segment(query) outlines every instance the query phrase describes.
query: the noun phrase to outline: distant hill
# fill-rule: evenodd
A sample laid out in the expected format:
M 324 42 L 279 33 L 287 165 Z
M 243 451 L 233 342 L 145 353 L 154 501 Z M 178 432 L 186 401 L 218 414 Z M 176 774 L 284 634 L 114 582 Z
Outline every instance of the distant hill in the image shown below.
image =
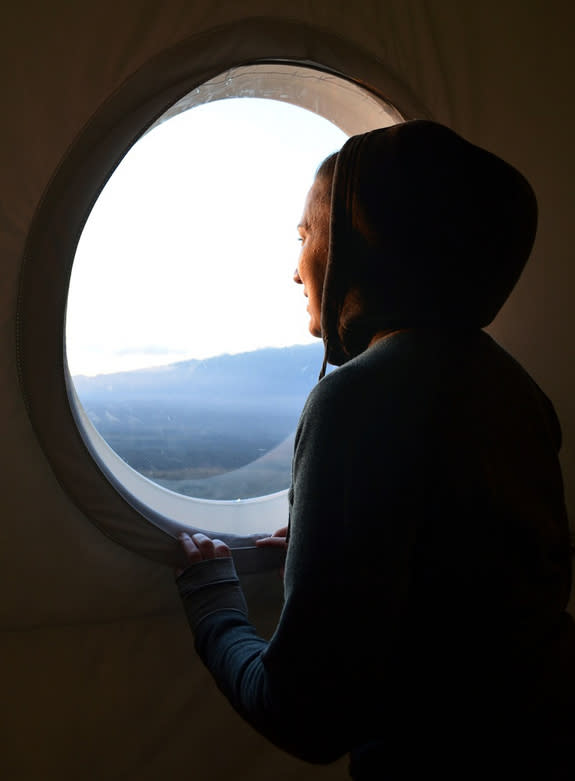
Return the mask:
M 298 345 L 281 348 L 266 348 L 234 355 L 226 354 L 202 360 L 189 360 L 164 366 L 90 377 L 78 375 L 73 378 L 78 396 L 82 399 L 122 396 L 139 397 L 186 396 L 187 398 L 217 400 L 237 400 L 239 396 L 256 397 L 308 394 L 317 380 L 323 357 L 323 345 L 319 342 L 311 345 Z
M 163 486 L 187 495 L 213 499 L 247 498 L 281 490 L 289 486 L 294 432 L 305 399 L 316 382 L 323 355 L 323 344 L 270 348 L 234 355 L 223 355 L 204 360 L 189 360 L 162 367 L 88 377 L 73 377 L 77 394 L 91 421 L 110 446 L 131 466 Z

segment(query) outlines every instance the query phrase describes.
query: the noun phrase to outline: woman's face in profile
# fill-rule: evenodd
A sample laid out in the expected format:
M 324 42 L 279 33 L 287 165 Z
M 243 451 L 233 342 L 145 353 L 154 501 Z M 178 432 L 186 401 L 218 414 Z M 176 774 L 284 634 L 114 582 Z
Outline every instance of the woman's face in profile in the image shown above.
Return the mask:
M 296 283 L 303 285 L 304 295 L 308 298 L 309 328 L 310 333 L 317 337 L 321 337 L 321 305 L 324 279 L 327 262 L 329 242 L 329 198 L 326 197 L 327 185 L 324 181 L 316 179 L 307 196 L 302 217 L 298 229 L 302 246 L 294 279 Z

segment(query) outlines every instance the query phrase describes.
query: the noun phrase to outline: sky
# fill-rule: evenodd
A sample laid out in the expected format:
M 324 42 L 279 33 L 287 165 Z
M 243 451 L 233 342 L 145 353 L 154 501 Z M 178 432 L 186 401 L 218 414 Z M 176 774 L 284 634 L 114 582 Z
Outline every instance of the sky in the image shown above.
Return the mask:
M 188 110 L 150 130 L 132 147 L 109 180 L 87 220 L 75 255 L 67 307 L 66 346 L 70 374 L 97 374 L 156 366 L 189 359 L 314 341 L 308 331 L 308 316 L 301 286 L 292 282 L 299 251 L 297 227 L 305 198 L 319 162 L 342 146 L 347 136 L 327 119 L 291 104 L 262 99 L 238 98 L 214 101 Z

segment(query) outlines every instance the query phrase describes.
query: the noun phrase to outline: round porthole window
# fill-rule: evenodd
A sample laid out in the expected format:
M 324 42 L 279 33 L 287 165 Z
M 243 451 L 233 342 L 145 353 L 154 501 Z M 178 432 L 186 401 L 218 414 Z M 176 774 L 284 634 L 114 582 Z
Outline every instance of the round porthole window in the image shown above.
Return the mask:
M 175 564 L 175 535 L 183 528 L 216 534 L 233 548 L 236 565 L 243 574 L 279 565 L 275 550 L 255 548 L 254 539 L 287 524 L 293 436 L 300 412 L 321 368 L 323 345 L 309 335 L 305 300 L 292 279 L 298 256 L 297 226 L 316 167 L 351 135 L 427 114 L 411 93 L 379 64 L 338 38 L 294 22 L 253 20 L 197 35 L 159 53 L 112 90 L 74 140 L 53 175 L 35 215 L 25 250 L 17 312 L 17 362 L 22 392 L 36 437 L 56 478 L 80 514 L 117 543 L 157 562 Z
M 298 417 L 321 366 L 323 345 L 308 334 L 304 298 L 291 280 L 297 260 L 297 225 L 305 195 L 321 159 L 338 149 L 351 134 L 400 121 L 397 111 L 364 89 L 341 78 L 306 67 L 259 64 L 225 72 L 192 91 L 164 113 L 123 158 L 96 201 L 79 238 L 70 280 L 65 330 L 70 394 L 78 425 L 100 467 L 129 502 L 153 519 L 238 534 L 265 532 L 285 523 L 294 431 Z
M 297 255 L 297 215 L 317 160 L 341 146 L 346 134 L 323 117 L 291 104 L 256 98 L 227 98 L 187 109 L 153 128 L 128 153 L 106 185 L 85 225 L 76 253 L 69 289 L 66 337 L 68 365 L 78 401 L 100 435 L 128 465 L 158 485 L 183 495 L 209 500 L 237 501 L 277 493 L 289 486 L 293 431 L 304 400 L 314 383 L 322 353 L 306 331 L 304 297 L 291 281 Z

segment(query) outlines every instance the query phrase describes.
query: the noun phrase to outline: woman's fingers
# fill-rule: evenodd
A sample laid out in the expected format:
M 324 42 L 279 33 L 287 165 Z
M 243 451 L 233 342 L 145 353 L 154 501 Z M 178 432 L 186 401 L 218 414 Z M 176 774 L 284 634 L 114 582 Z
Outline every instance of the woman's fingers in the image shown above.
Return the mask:
M 231 556 L 231 552 L 228 546 L 222 540 L 216 539 L 212 540 L 202 533 L 196 533 L 191 536 L 184 532 L 178 534 L 178 540 L 185 557 L 188 564 L 194 564 L 207 559 L 222 558 Z
M 255 543 L 257 547 L 271 547 L 284 548 L 286 545 L 286 537 L 271 536 L 267 537 L 258 539 Z
M 196 533 L 192 535 L 192 539 L 200 552 L 202 559 L 210 559 L 215 558 L 214 547 L 213 541 L 207 536 L 201 533 Z
M 193 564 L 201 561 L 203 557 L 201 551 L 192 537 L 186 533 L 179 533 L 178 539 L 181 549 L 188 564 Z
M 263 547 L 286 547 L 286 542 L 288 527 L 286 526 L 277 530 L 270 536 L 256 540 L 256 546 Z
M 218 539 L 213 539 L 212 542 L 213 543 L 214 555 L 215 558 L 222 558 L 231 557 L 231 551 L 229 547 L 222 541 Z

